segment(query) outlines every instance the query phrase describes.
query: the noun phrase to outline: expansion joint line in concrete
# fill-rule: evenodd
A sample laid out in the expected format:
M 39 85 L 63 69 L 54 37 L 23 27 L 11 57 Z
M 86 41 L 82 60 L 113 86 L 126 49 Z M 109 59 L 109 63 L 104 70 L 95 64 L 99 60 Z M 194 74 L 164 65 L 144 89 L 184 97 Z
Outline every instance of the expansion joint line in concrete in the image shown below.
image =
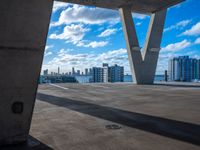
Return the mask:
M 162 37 L 163 29 L 166 16 L 166 9 L 155 13 L 151 14 L 151 16 L 145 43 L 144 44 L 143 50 L 141 53 L 141 49 L 139 44 L 137 35 L 133 19 L 132 18 L 132 12 L 130 7 L 126 6 L 119 9 L 120 14 L 122 22 L 124 34 L 125 37 L 127 50 L 131 69 L 132 73 L 137 84 L 153 84 L 154 77 L 157 64 L 158 57 L 160 49 L 160 45 Z

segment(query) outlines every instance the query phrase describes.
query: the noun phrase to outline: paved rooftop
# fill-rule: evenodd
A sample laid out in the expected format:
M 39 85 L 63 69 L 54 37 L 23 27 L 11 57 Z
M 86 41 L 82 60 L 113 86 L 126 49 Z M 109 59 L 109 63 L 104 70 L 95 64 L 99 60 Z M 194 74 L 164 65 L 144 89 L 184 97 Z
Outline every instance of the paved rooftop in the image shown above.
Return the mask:
M 126 84 L 58 84 L 56 85 L 40 85 L 38 91 L 37 99 L 30 132 L 31 137 L 28 143 L 28 149 L 25 145 L 25 149 L 64 150 L 162 150 L 200 150 L 200 98 L 200 84 L 192 85 L 189 84 L 185 85 L 180 84 L 176 85 L 156 85 L 150 86 Z M 105 125 L 120 125 L 121 129 L 107 129 Z M 15 148 L 10 147 L 10 149 L 23 148 L 15 146 Z

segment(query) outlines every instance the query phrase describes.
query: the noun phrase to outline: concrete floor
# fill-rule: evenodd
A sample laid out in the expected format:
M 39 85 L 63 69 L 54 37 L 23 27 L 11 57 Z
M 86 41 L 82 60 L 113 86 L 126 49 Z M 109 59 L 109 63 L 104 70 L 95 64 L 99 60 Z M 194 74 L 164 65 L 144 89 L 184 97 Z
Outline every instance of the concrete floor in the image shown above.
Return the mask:
M 30 134 L 36 141 L 30 141 L 32 149 L 78 150 L 173 150 L 200 150 L 200 84 L 192 85 L 189 84 L 185 85 L 180 84 L 144 86 L 145 85 L 121 84 L 58 84 L 56 85 L 40 85 L 38 91 L 37 99 L 36 103 L 31 127 Z M 122 129 L 108 129 L 104 126 L 114 124 L 119 125 Z

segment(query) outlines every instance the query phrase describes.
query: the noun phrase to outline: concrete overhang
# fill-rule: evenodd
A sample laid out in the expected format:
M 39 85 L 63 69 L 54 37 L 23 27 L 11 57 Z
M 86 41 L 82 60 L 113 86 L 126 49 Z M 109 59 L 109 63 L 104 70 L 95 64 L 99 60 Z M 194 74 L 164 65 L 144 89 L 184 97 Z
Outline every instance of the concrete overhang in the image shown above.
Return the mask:
M 131 7 L 133 12 L 143 13 L 147 14 L 148 13 L 154 13 L 154 12 L 162 10 L 175 5 L 181 2 L 186 1 L 184 0 L 56 0 L 59 1 L 66 2 L 76 4 L 92 6 L 104 8 L 113 9 L 117 9 L 125 6 L 129 6 Z

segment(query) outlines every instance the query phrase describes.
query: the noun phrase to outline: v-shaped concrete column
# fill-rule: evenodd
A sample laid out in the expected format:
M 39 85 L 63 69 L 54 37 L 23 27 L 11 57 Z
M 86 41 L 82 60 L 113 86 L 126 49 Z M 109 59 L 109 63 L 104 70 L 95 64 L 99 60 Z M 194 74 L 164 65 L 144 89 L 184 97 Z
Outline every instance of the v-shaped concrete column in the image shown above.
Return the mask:
M 138 41 L 134 23 L 132 16 L 131 8 L 127 6 L 119 9 L 123 26 L 124 36 L 125 34 L 126 45 L 128 53 L 129 61 L 133 77 L 136 84 L 153 84 L 157 63 L 158 58 L 160 49 L 160 45 L 162 37 L 163 30 L 166 14 L 166 10 L 162 10 L 162 11 L 151 14 L 151 17 L 148 32 L 146 37 L 146 41 L 142 53 Z

